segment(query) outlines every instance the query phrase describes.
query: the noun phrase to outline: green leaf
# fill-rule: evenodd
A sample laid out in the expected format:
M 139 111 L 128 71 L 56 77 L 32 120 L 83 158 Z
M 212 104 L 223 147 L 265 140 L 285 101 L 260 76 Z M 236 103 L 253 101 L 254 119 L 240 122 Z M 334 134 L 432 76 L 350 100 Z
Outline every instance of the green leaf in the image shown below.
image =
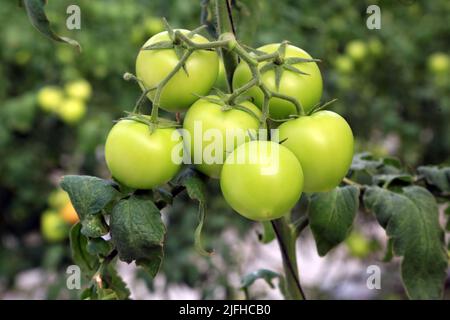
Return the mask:
M 263 279 L 271 288 L 275 288 L 275 286 L 272 281 L 276 278 L 281 278 L 280 274 L 277 273 L 273 271 L 266 269 L 260 269 L 256 271 L 255 271 L 244 276 L 241 281 L 241 289 L 248 289 L 255 281 L 259 279 Z
M 86 236 L 92 238 L 97 238 L 106 235 L 109 231 L 109 230 L 108 226 L 104 220 L 104 217 L 101 215 L 86 215 L 81 221 L 82 226 L 81 233 Z
M 413 176 L 412 176 L 408 174 L 380 174 L 378 175 L 374 175 L 372 178 L 373 180 L 373 184 L 378 185 L 382 185 L 384 188 L 388 188 L 392 183 L 397 182 L 401 182 L 409 184 L 411 184 L 414 180 Z
M 336 188 L 329 192 L 323 193 L 317 193 L 312 196 L 308 214 L 310 226 L 315 239 L 319 255 L 323 256 L 346 238 L 350 230 L 359 207 L 359 189 L 354 186 L 347 186 Z
M 132 195 L 129 199 L 123 199 L 116 204 L 112 211 L 110 223 L 111 237 L 113 243 L 118 251 L 120 260 L 129 263 L 136 259 L 136 264 L 142 266 L 149 271 L 152 276 L 156 275 L 162 261 L 163 250 L 162 250 L 166 229 L 162 221 L 160 212 L 153 202 L 147 199 L 142 199 Z
M 46 16 L 44 8 L 46 1 L 40 0 L 22 0 L 29 19 L 32 25 L 41 33 L 51 39 L 56 41 L 61 42 L 67 43 L 77 48 L 78 51 L 81 52 L 81 48 L 80 44 L 76 41 L 70 38 L 60 36 L 53 32 L 50 26 L 50 23 Z
M 401 274 L 408 296 L 413 299 L 438 299 L 442 297 L 443 289 L 448 264 L 446 251 L 444 247 L 444 234 L 439 223 L 437 203 L 431 193 L 422 187 L 412 186 L 402 188 L 402 193 L 397 193 L 378 187 L 369 187 L 364 193 L 364 203 L 367 208 L 373 211 L 380 225 L 385 229 L 387 234 L 393 241 L 393 251 L 396 256 L 402 256 Z
M 353 158 L 353 160 L 351 166 L 351 170 L 357 171 L 364 170 L 372 171 L 377 169 L 384 165 L 383 164 L 382 160 L 374 159 L 372 155 L 370 153 L 364 152 L 362 153 L 356 154 Z
M 143 268 L 151 277 L 155 277 L 159 270 L 163 260 L 164 255 L 163 248 L 162 246 L 158 247 L 154 247 L 148 250 L 146 258 L 143 258 L 136 260 L 136 265 L 137 265 Z
M 116 299 L 124 300 L 129 299 L 131 293 L 130 292 L 126 284 L 118 273 L 113 264 L 109 264 L 104 270 L 101 276 L 104 283 L 106 283 L 105 287 L 112 291 L 116 297 Z
M 87 246 L 87 251 L 92 255 L 99 255 L 103 257 L 105 257 L 109 255 L 113 249 L 111 242 L 107 241 L 102 238 L 95 238 L 89 240 Z
M 79 266 L 87 278 L 91 278 L 99 267 L 99 263 L 98 258 L 94 255 L 90 254 L 87 248 L 88 240 L 86 236 L 81 233 L 81 224 L 77 223 L 71 228 L 70 235 L 70 245 L 72 253 L 72 257 L 75 264 Z
M 394 255 L 393 248 L 393 239 L 392 238 L 388 239 L 388 240 L 385 254 L 382 260 L 384 262 L 390 262 L 392 259 Z
M 258 232 L 258 238 L 260 242 L 265 244 L 269 243 L 275 239 L 275 233 L 273 229 L 272 225 L 270 221 L 262 221 L 261 224 L 263 228 L 262 232 Z
M 81 220 L 82 220 L 89 215 L 94 215 L 98 213 L 116 197 L 120 194 L 118 192 L 113 186 L 112 182 L 95 177 L 85 176 L 68 175 L 64 176 L 60 184 L 63 190 L 67 192 L 74 207 Z
M 196 250 L 202 255 L 206 256 L 210 256 L 213 252 L 209 252 L 205 250 L 202 241 L 202 233 L 203 227 L 206 217 L 206 206 L 205 185 L 198 172 L 192 169 L 188 169 L 179 176 L 177 180 L 177 183 L 185 187 L 190 198 L 199 202 L 199 208 L 198 212 L 199 216 L 199 222 L 195 230 L 194 235 L 194 241 Z
M 450 192 L 450 167 L 446 167 L 440 168 L 436 166 L 420 166 L 417 170 L 420 175 L 424 176 L 428 184 L 432 185 L 436 187 L 443 192 Z

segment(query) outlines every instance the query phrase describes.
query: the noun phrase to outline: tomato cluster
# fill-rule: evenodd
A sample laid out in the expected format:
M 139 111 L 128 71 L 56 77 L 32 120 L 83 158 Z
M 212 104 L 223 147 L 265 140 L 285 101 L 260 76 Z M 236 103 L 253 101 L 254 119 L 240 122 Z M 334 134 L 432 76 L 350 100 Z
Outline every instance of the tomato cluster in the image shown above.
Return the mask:
M 224 198 L 235 211 L 250 219 L 262 221 L 281 217 L 290 211 L 298 201 L 302 192 L 322 192 L 331 190 L 339 184 L 348 171 L 353 153 L 353 135 L 350 127 L 342 117 L 332 111 L 318 110 L 323 88 L 321 73 L 315 59 L 302 49 L 289 44 L 269 44 L 252 51 L 250 55 L 268 55 L 282 51 L 273 61 L 258 60 L 257 68 L 260 78 L 256 84 L 241 94 L 248 99 L 237 99 L 237 94 L 211 93 L 213 86 L 225 87 L 223 65 L 215 49 L 205 47 L 191 51 L 182 68 L 175 69 L 186 49 L 173 39 L 173 29 L 155 35 L 146 42 L 138 54 L 136 62 L 136 76 L 142 88 L 146 90 L 148 98 L 167 111 L 174 112 L 184 112 L 183 129 L 162 126 L 152 117 L 141 115 L 139 120 L 131 118 L 119 121 L 110 131 L 105 146 L 106 163 L 114 178 L 127 187 L 137 189 L 152 189 L 168 182 L 177 174 L 183 164 L 179 159 L 193 163 L 199 171 L 212 178 L 218 178 Z M 232 84 L 235 91 L 253 79 L 255 72 L 245 61 L 241 61 L 234 73 Z M 197 44 L 209 44 L 208 39 L 181 28 L 181 33 Z M 260 82 L 273 94 L 265 105 L 265 96 Z M 276 128 L 277 133 L 268 137 L 268 125 Z M 168 81 L 157 95 L 155 89 L 164 80 Z M 229 135 L 230 131 L 240 131 L 242 136 Z M 292 99 L 301 106 L 300 114 L 297 106 Z

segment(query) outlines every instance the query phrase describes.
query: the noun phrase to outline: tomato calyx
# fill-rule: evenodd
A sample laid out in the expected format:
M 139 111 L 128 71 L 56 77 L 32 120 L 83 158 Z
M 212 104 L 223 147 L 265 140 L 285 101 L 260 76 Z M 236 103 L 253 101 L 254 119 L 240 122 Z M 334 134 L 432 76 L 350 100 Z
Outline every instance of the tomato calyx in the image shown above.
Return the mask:
M 244 111 L 259 121 L 261 120 L 260 117 L 251 110 L 243 105 L 242 104 L 243 102 L 251 100 L 251 97 L 243 95 L 233 98 L 231 94 L 226 94 L 216 88 L 215 93 L 216 97 L 214 96 L 202 96 L 196 95 L 201 99 L 221 106 L 221 110 L 224 112 L 235 109 L 236 110 Z
M 198 34 L 206 28 L 206 25 L 203 25 L 191 31 L 186 34 L 182 34 L 180 30 L 174 29 L 169 24 L 166 19 L 163 19 L 164 26 L 168 34 L 170 40 L 166 41 L 159 41 L 147 46 L 143 47 L 142 50 L 158 50 L 173 49 L 178 59 L 178 61 L 182 61 L 182 67 L 187 76 L 189 75 L 185 63 L 183 59 L 188 51 L 193 51 L 197 49 L 189 42 L 194 36 Z M 206 50 L 213 51 L 209 48 L 205 48 L 201 50 Z
M 132 112 L 126 112 L 127 116 L 121 118 L 115 121 L 118 122 L 122 120 L 129 120 L 141 123 L 148 125 L 151 132 L 152 134 L 156 129 L 161 128 L 177 128 L 181 127 L 181 124 L 175 121 L 163 118 L 158 118 L 157 121 L 152 121 L 151 116 L 141 114 Z
M 339 99 L 335 98 L 322 104 L 318 103 L 305 115 L 308 116 L 309 116 L 321 110 L 327 109 L 327 108 L 338 100 Z
M 300 63 L 320 62 L 322 60 L 312 58 L 312 59 L 296 57 L 285 57 L 286 53 L 286 49 L 289 44 L 289 41 L 283 41 L 278 48 L 277 51 L 268 55 L 273 55 L 273 58 L 271 59 L 265 64 L 260 68 L 260 73 L 262 74 L 270 70 L 273 70 L 275 74 L 275 85 L 277 90 L 279 90 L 282 75 L 284 71 L 288 71 L 296 73 L 302 75 L 310 75 L 303 71 L 296 65 Z M 258 53 L 260 57 L 262 57 L 267 54 Z

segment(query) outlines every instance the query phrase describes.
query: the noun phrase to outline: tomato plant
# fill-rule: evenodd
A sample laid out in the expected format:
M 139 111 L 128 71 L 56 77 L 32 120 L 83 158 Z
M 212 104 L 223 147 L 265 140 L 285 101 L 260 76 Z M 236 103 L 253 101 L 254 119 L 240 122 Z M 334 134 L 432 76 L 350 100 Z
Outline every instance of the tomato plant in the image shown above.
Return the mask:
M 350 234 L 361 205 L 386 231 L 386 261 L 395 256 L 402 259 L 401 275 L 406 294 L 413 299 L 441 298 L 448 264 L 443 228 L 440 224 L 438 203 L 447 201 L 450 187 L 448 182 L 449 168 L 425 165 L 414 170 L 405 167 L 398 159 L 376 157 L 366 153 L 354 155 L 352 130 L 344 118 L 328 109 L 332 104 L 319 105 L 322 94 L 322 76 L 316 60 L 303 50 L 286 42 L 266 45 L 254 50 L 235 37 L 232 16 L 232 3 L 215 0 L 216 21 L 203 11 L 202 16 L 215 39 L 210 41 L 199 34 L 204 29 L 174 29 L 166 22 L 166 31 L 153 36 L 139 51 L 136 63 L 136 75 L 125 73 L 124 80 L 137 82 L 142 90 L 133 110 L 120 119 L 109 132 L 105 146 L 105 159 L 112 179 L 70 175 L 64 177 L 60 185 L 69 195 L 73 208 L 80 220 L 71 228 L 70 237 L 75 261 L 91 281 L 81 297 L 91 299 L 127 299 L 131 294 L 112 266 L 116 259 L 142 267 L 150 277 L 155 277 L 163 260 L 167 229 L 160 211 L 173 204 L 179 194 L 185 191 L 190 199 L 198 203 L 200 220 L 193 234 L 195 249 L 208 258 L 211 254 L 203 243 L 202 231 L 206 220 L 208 197 L 207 176 L 218 177 L 223 198 L 237 213 L 251 220 L 264 222 L 263 244 L 277 239 L 283 263 L 283 274 L 258 270 L 243 281 L 242 288 L 249 298 L 249 287 L 258 277 L 269 281 L 278 277 L 283 295 L 289 299 L 306 299 L 298 271 L 296 243 L 306 226 L 311 229 L 318 255 L 324 256 L 350 236 L 347 245 L 358 239 Z M 348 44 L 344 58 L 334 60 L 341 74 L 354 74 L 365 63 L 367 55 L 380 56 L 383 50 L 379 44 L 354 41 Z M 187 149 L 195 159 L 196 149 L 200 150 L 200 163 L 193 166 L 176 161 L 182 158 L 183 144 L 192 143 Z M 217 78 L 220 56 L 223 63 L 223 77 L 230 92 L 210 92 Z M 247 133 L 241 144 L 235 141 L 224 143 L 224 132 L 233 128 L 243 130 Z M 63 217 L 51 212 L 42 216 L 42 229 L 49 230 Z M 225 163 L 209 163 L 204 157 L 206 150 L 225 159 Z M 214 139 L 196 131 L 196 123 L 208 130 L 215 130 L 219 138 Z M 350 249 L 357 255 L 367 255 L 368 244 L 361 246 L 353 244 Z M 152 100 L 151 113 L 147 114 L 142 104 L 147 96 Z M 76 42 L 51 34 L 52 38 L 78 46 Z M 179 132 L 183 117 L 184 132 L 194 137 L 193 142 Z M 159 115 L 159 109 L 188 112 Z M 214 148 L 204 144 L 215 139 Z M 42 22 L 43 11 L 38 11 Z

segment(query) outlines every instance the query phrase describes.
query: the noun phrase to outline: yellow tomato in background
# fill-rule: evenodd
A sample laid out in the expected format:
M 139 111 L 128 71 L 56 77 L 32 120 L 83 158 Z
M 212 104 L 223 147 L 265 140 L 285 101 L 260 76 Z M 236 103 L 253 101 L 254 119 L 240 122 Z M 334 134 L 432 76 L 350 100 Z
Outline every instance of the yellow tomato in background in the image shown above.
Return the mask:
M 60 215 L 64 220 L 65 221 L 71 224 L 74 224 L 79 221 L 79 218 L 77 213 L 71 202 L 70 201 L 66 203 L 66 204 L 61 210 L 59 213 L 60 213 Z
M 52 112 L 58 109 L 62 102 L 64 98 L 63 91 L 59 87 L 55 86 L 47 86 L 38 91 L 37 97 L 37 101 L 42 110 L 49 112 Z
M 86 112 L 86 107 L 85 102 L 79 99 L 69 98 L 70 99 L 65 99 L 57 110 L 57 113 L 61 119 L 65 122 L 69 124 L 74 124 L 80 121 L 81 117 L 82 119 Z
M 69 97 L 82 100 L 88 100 L 91 96 L 92 92 L 92 88 L 89 82 L 83 79 L 72 81 L 65 85 L 65 91 Z

